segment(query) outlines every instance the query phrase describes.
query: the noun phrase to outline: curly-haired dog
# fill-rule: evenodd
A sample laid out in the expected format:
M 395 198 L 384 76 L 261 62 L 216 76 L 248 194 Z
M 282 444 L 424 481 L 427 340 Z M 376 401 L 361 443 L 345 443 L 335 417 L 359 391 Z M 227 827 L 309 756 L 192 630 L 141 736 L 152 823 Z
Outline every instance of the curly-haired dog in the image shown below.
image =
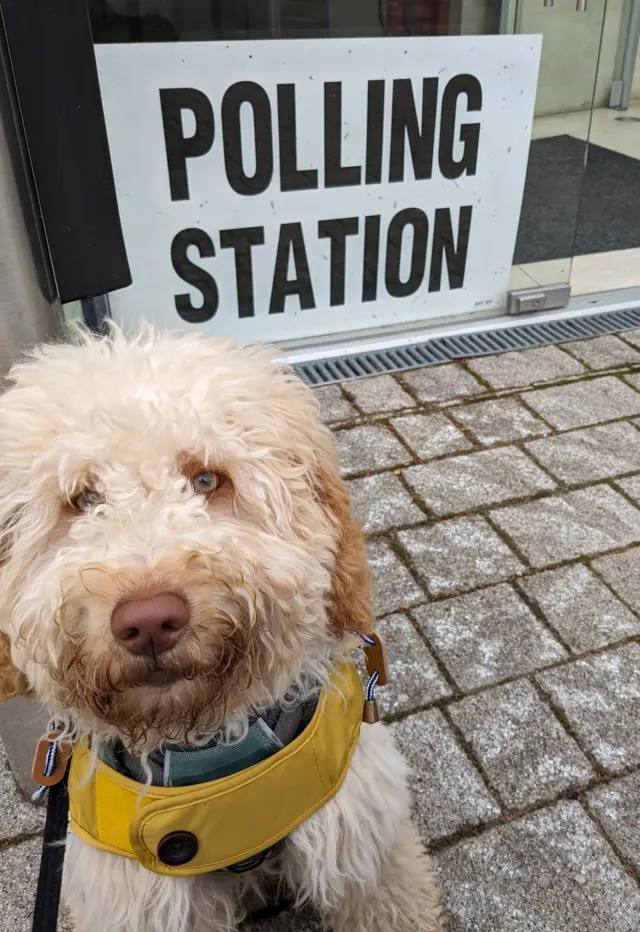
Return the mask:
M 13 369 L 8 390 L 0 399 L 0 524 L 3 530 L 0 581 L 0 693 L 36 695 L 77 741 L 90 742 L 93 751 L 116 740 L 127 760 L 137 762 L 151 785 L 154 754 L 169 742 L 184 747 L 236 740 L 261 711 L 280 706 L 292 689 L 308 700 L 309 684 L 325 684 L 346 646 L 346 633 L 371 631 L 370 581 L 361 531 L 351 515 L 330 432 L 319 423 L 313 395 L 286 367 L 273 363 L 268 351 L 185 334 L 158 333 L 148 329 L 131 339 L 116 331 L 108 338 L 43 347 Z M 343 932 L 437 932 L 440 910 L 429 861 L 410 821 L 406 766 L 385 727 L 364 724 L 344 782 L 334 796 L 288 835 L 277 856 L 246 874 L 223 870 L 189 876 L 165 876 L 146 869 L 137 861 L 94 847 L 72 833 L 68 841 L 64 896 L 78 932 L 221 932 L 235 929 L 249 907 L 264 898 L 275 882 L 318 910 L 327 928 Z

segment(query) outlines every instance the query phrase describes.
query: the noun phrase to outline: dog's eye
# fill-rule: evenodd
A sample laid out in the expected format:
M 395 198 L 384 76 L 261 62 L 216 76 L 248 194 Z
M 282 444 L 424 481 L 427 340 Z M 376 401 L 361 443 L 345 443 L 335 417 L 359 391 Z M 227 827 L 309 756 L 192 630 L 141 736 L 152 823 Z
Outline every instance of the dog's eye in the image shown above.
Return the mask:
M 216 491 L 224 481 L 224 477 L 217 473 L 209 471 L 203 471 L 194 476 L 192 481 L 195 491 L 206 495 L 209 495 Z
M 82 512 L 86 512 L 105 502 L 103 494 L 91 489 L 85 489 L 73 498 L 71 501 L 72 506 L 77 510 Z

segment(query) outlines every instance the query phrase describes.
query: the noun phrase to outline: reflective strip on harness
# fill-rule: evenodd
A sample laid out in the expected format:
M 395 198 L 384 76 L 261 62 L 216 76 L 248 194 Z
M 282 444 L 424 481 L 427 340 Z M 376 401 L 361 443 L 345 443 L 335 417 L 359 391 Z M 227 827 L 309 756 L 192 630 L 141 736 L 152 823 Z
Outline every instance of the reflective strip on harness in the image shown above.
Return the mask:
M 94 847 L 137 860 L 154 873 L 177 876 L 200 874 L 225 868 L 261 853 L 285 837 L 335 795 L 344 780 L 360 732 L 364 696 L 361 678 L 351 661 L 338 664 L 328 687 L 322 694 L 311 722 L 295 740 L 267 759 L 240 772 L 205 783 L 181 787 L 153 787 L 146 788 L 99 761 L 90 775 L 91 755 L 87 746 L 79 745 L 74 752 L 69 780 L 71 831 Z M 187 863 L 168 865 L 157 857 L 162 841 L 172 834 L 195 838 L 186 852 L 192 854 Z

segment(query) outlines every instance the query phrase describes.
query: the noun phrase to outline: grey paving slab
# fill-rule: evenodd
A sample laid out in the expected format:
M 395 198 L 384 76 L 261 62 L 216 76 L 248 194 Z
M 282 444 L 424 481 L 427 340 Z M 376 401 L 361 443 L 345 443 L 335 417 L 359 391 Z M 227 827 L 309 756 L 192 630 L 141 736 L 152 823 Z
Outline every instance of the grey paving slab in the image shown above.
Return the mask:
M 441 413 L 432 414 L 417 414 L 394 418 L 391 422 L 393 427 L 420 460 L 424 460 L 472 449 L 472 445 L 458 428 Z
M 454 917 L 449 932 L 635 932 L 640 926 L 640 892 L 635 881 L 629 877 L 609 846 L 577 802 L 561 802 L 554 806 L 486 832 L 479 837 L 458 843 L 439 855 L 438 860 L 443 883 L 445 904 Z
M 389 715 L 410 711 L 451 695 L 452 690 L 441 673 L 422 639 L 404 614 L 395 614 L 380 621 L 376 624 L 376 629 L 384 641 L 387 653 L 390 681 L 388 686 L 379 688 L 376 692 L 377 700 L 381 713 Z
M 629 374 L 625 376 L 625 380 L 631 385 L 635 388 L 640 390 L 640 373 L 632 373 L 634 374 Z
M 368 553 L 374 581 L 374 611 L 379 616 L 403 609 L 425 600 L 426 596 L 414 581 L 406 567 L 402 564 L 386 541 L 373 541 L 369 544 Z
M 624 552 L 603 557 L 593 561 L 592 566 L 613 589 L 616 593 L 630 605 L 633 610 L 640 613 L 640 548 L 636 547 Z
M 452 595 L 481 586 L 501 581 L 523 571 L 524 565 L 481 516 L 472 517 L 440 522 L 429 527 L 412 529 L 400 532 L 398 538 L 430 593 L 435 596 Z
M 543 347 L 484 357 L 469 360 L 469 368 L 481 377 L 497 390 L 531 385 L 537 383 L 560 380 L 580 374 L 585 371 L 583 366 L 560 349 L 554 346 Z
M 525 680 L 503 685 L 449 706 L 450 717 L 469 743 L 473 752 L 505 807 L 513 811 L 554 799 L 560 792 L 585 787 L 594 773 L 583 753 L 530 683 Z
M 400 442 L 385 425 L 368 425 L 337 431 L 335 437 L 341 464 L 342 475 L 346 477 L 358 474 L 388 469 L 410 463 L 413 458 Z
M 414 502 L 397 476 L 392 473 L 382 473 L 373 476 L 352 480 L 347 483 L 353 511 L 363 522 L 363 526 L 366 533 L 382 532 L 396 526 L 416 524 L 426 520 L 423 512 Z
M 640 624 L 633 614 L 583 565 L 575 565 L 544 572 L 521 580 L 520 584 L 526 593 L 535 600 L 549 622 L 574 652 L 579 653 L 604 647 L 640 633 Z
M 588 807 L 596 817 L 606 833 L 622 856 L 630 862 L 636 870 L 640 872 L 640 773 L 635 773 L 589 791 L 587 798 Z
M 517 398 L 501 398 L 473 403 L 451 409 L 451 414 L 461 424 L 481 443 L 489 445 L 504 442 L 512 442 L 550 433 L 550 428 L 539 418 L 528 410 Z
M 538 674 L 538 681 L 565 715 L 575 734 L 609 773 L 618 773 L 626 768 L 640 764 L 640 645 L 632 643 L 596 656 L 575 661 L 563 667 Z
M 478 507 L 531 496 L 539 492 L 554 489 L 557 484 L 540 469 L 519 449 L 507 447 L 487 450 L 411 467 L 404 471 L 404 477 L 408 483 L 437 515 L 459 514 Z
M 640 392 L 635 391 L 616 376 L 607 376 L 528 392 L 524 395 L 526 402 L 549 423 L 559 430 L 566 430 L 639 414 L 640 410 Z
M 636 475 L 622 479 L 618 479 L 616 484 L 631 498 L 637 503 L 640 504 L 640 475 Z
M 435 709 L 411 716 L 391 726 L 395 737 L 411 769 L 410 783 L 414 798 L 415 824 L 427 842 L 432 842 L 452 834 L 464 827 L 478 825 L 498 817 L 501 811 L 488 791 L 476 769 L 461 749 L 450 727 L 439 710 Z
M 391 411 L 414 407 L 415 403 L 411 396 L 405 391 L 391 375 L 383 375 L 359 380 L 352 380 L 344 383 L 344 391 L 360 410 L 367 414 Z
M 430 366 L 401 373 L 399 378 L 421 402 L 443 402 L 459 398 L 469 397 L 483 393 L 487 390 L 468 372 L 460 365 L 455 363 L 436 366 Z
M 640 432 L 629 422 L 619 422 L 579 430 L 527 443 L 526 448 L 547 470 L 564 483 L 574 484 L 603 479 L 631 472 L 640 468 Z
M 40 831 L 44 826 L 45 807 L 36 806 L 22 796 L 16 786 L 15 780 L 9 766 L 9 762 L 4 748 L 0 743 L 0 843 L 11 839 Z
M 640 540 L 640 511 L 625 500 L 623 496 L 606 486 L 595 486 L 589 488 L 497 510 L 491 513 L 493 520 L 506 532 L 534 566 L 541 567 L 629 545 Z
M 0 932 L 31 932 L 31 924 L 42 840 L 36 838 L 2 850 L 0 858 Z
M 640 348 L 640 329 L 632 329 L 620 333 L 620 337 L 636 346 L 636 347 Z
M 460 689 L 465 692 L 480 687 L 495 684 L 509 677 L 524 674 L 564 659 L 567 653 L 509 585 L 501 585 L 444 601 L 421 606 L 415 610 L 415 617 L 432 648 Z
M 314 395 L 319 405 L 321 419 L 327 424 L 331 424 L 350 421 L 357 416 L 357 412 L 344 395 L 339 385 L 331 385 L 314 389 Z
M 640 363 L 640 353 L 613 334 L 593 338 L 564 344 L 562 347 L 591 369 L 598 370 L 633 364 Z

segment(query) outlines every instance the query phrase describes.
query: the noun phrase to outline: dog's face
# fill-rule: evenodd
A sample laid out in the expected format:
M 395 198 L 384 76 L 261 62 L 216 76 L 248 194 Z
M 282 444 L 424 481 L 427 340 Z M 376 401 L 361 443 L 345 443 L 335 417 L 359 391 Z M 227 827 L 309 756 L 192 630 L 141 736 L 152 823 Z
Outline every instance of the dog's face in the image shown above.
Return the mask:
M 318 423 L 313 395 L 293 374 L 273 364 L 266 352 L 186 335 L 147 333 L 133 341 L 117 333 L 108 340 L 47 348 L 14 370 L 12 385 L 0 400 L 0 522 L 3 530 L 0 575 L 0 624 L 4 633 L 0 686 L 5 695 L 30 689 L 54 710 L 66 712 L 82 728 L 119 733 L 131 746 L 149 747 L 164 739 L 183 740 L 212 730 L 252 707 L 279 698 L 304 669 L 321 664 L 331 638 L 349 627 L 367 629 L 369 616 L 368 579 L 361 536 L 350 518 L 347 498 L 338 474 L 330 433 Z

